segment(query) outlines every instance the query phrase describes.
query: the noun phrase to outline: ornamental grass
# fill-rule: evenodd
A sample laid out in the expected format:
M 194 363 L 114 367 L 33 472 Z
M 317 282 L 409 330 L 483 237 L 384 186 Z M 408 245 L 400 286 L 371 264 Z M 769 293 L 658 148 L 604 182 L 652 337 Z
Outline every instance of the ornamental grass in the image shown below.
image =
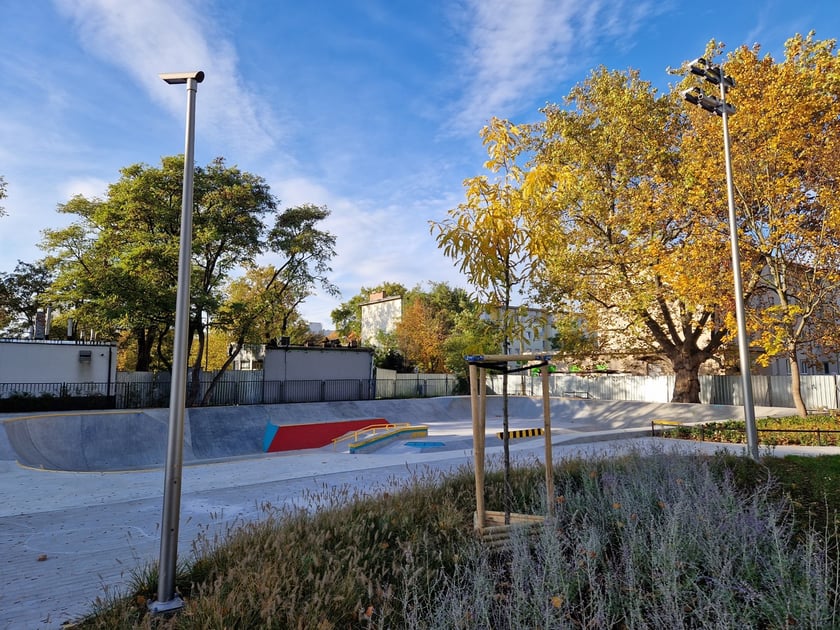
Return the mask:
M 835 524 L 837 505 L 827 497 L 820 513 L 798 500 L 797 483 L 776 477 L 774 457 L 759 463 L 732 455 L 696 456 L 654 449 L 619 457 L 564 461 L 556 466 L 554 508 L 538 528 L 515 530 L 507 547 L 489 549 L 473 534 L 474 486 L 470 469 L 447 477 L 434 474 L 418 475 L 408 483 L 391 482 L 371 497 L 347 488 L 310 495 L 297 508 L 265 506 L 261 520 L 237 524 L 224 534 L 200 536 L 177 579 L 186 607 L 172 618 L 149 617 L 145 603 L 156 591 L 156 576 L 152 567 L 139 570 L 128 593 L 99 602 L 93 614 L 80 625 L 89 628 L 454 628 L 522 629 L 545 628 L 840 628 L 838 609 L 839 562 Z M 514 511 L 546 515 L 542 470 L 537 462 L 519 462 L 512 477 Z M 503 509 L 502 474 L 496 470 L 487 476 L 487 509 Z M 798 468 L 795 460 L 778 469 L 783 476 Z

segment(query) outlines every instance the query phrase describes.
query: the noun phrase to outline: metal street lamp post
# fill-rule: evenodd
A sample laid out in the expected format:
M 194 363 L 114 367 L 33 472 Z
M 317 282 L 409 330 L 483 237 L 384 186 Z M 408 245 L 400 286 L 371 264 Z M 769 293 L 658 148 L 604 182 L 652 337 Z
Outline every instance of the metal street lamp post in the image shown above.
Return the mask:
M 170 84 L 186 84 L 187 96 L 186 130 L 176 306 L 174 341 L 169 416 L 168 440 L 165 473 L 157 599 L 149 604 L 149 609 L 154 613 L 164 613 L 176 611 L 183 607 L 184 602 L 175 592 L 175 579 L 179 528 L 186 392 L 187 357 L 192 238 L 193 179 L 194 171 L 194 119 L 197 84 L 204 80 L 204 72 L 198 72 L 160 74 L 160 78 Z
M 690 63 L 690 73 L 703 77 L 707 82 L 720 87 L 720 98 L 707 94 L 700 88 L 696 86 L 681 92 L 685 100 L 721 117 L 723 130 L 729 224 L 732 265 L 733 270 L 738 342 L 748 454 L 754 460 L 758 460 L 759 454 L 750 367 L 749 341 L 746 329 L 746 320 L 738 238 L 728 122 L 728 116 L 735 113 L 735 108 L 726 102 L 727 89 L 735 86 L 733 78 L 725 74 L 720 66 L 712 64 L 702 57 Z

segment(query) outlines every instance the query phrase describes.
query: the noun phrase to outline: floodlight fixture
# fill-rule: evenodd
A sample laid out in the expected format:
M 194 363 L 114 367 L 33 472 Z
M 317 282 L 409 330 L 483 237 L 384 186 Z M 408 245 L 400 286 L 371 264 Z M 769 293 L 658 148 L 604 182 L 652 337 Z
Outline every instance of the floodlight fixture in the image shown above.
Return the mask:
M 706 59 L 702 57 L 699 57 L 689 63 L 690 72 L 696 75 L 706 77 L 706 70 L 708 66 Z
M 169 84 L 184 84 L 191 80 L 195 80 L 198 84 L 203 81 L 205 76 L 203 71 L 193 71 L 195 72 L 171 73 L 165 73 L 159 74 L 160 78 Z
M 700 76 L 713 85 L 719 85 L 722 83 L 727 87 L 735 87 L 734 79 L 724 73 L 721 66 L 709 63 L 705 58 L 701 57 L 689 62 L 689 69 L 691 73 Z
M 718 113 L 718 110 L 722 107 L 723 103 L 721 100 L 713 96 L 707 94 L 701 91 L 698 104 L 705 110 L 714 113 Z
M 704 76 L 705 80 L 714 85 L 720 85 L 722 78 L 722 74 L 721 70 L 719 66 L 708 66 L 705 71 Z
M 721 102 L 720 104 L 714 111 L 715 114 L 722 117 L 725 112 L 728 115 L 733 115 L 736 111 L 735 106 L 729 103 Z
M 703 91 L 699 87 L 695 86 L 694 87 L 681 91 L 681 95 L 686 101 L 695 105 L 699 105 L 701 96 L 703 95 Z

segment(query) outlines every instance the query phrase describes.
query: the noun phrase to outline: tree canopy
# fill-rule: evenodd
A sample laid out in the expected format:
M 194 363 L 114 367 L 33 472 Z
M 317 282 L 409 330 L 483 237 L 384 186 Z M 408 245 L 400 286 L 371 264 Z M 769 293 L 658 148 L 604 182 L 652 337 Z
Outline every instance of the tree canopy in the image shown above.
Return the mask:
M 737 82 L 727 96 L 737 108 L 729 120 L 740 246 L 750 293 L 748 325 L 755 345 L 762 350 L 757 360 L 765 365 L 776 356 L 787 359 L 793 379 L 794 400 L 801 416 L 807 413 L 799 389 L 799 358 L 824 354 L 836 346 L 836 324 L 840 299 L 840 206 L 840 183 L 837 178 L 840 156 L 840 60 L 833 40 L 817 41 L 812 34 L 788 39 L 781 62 L 761 53 L 759 46 L 739 48 L 728 55 L 723 67 Z M 691 127 L 684 140 L 683 151 L 690 155 L 694 173 L 719 174 L 721 161 L 719 119 L 690 110 Z M 707 181 L 701 185 L 707 203 L 723 206 L 726 201 L 720 183 Z
M 49 272 L 43 264 L 18 261 L 13 272 L 0 273 L 0 328 L 6 336 L 16 336 L 26 333 L 35 326 L 36 313 L 40 310 L 46 310 L 47 304 L 45 297 L 45 293 L 51 282 L 51 277 Z
M 405 359 L 408 366 L 415 367 L 421 371 L 435 373 L 450 372 L 464 374 L 464 354 L 458 354 L 468 342 L 464 337 L 472 327 L 476 333 L 482 329 L 481 310 L 464 289 L 450 287 L 446 282 L 431 282 L 427 291 L 419 285 L 405 295 L 402 316 L 396 327 L 394 336 L 396 347 Z M 499 346 L 495 337 L 489 345 L 481 344 L 473 352 L 486 352 Z
M 521 271 L 516 278 L 529 287 L 536 301 L 561 317 L 579 319 L 596 336 L 600 351 L 625 350 L 660 353 L 669 359 L 677 377 L 672 401 L 699 402 L 698 368 L 732 341 L 735 329 L 721 120 L 682 102 L 679 93 L 695 76 L 661 95 L 633 69 L 622 72 L 599 68 L 572 90 L 562 105 L 548 104 L 540 121 L 526 126 L 493 119 L 481 134 L 488 149 L 487 175 L 465 181 L 466 200 L 442 223 L 434 224 L 440 248 L 458 261 L 474 285 L 494 296 L 505 266 Z M 839 61 L 833 41 L 818 42 L 811 36 L 791 38 L 780 63 L 754 49 L 738 48 L 721 61 L 725 73 L 737 80 L 730 97 L 738 113 L 730 117 L 740 242 L 745 255 L 744 284 L 754 343 L 761 346 L 764 359 L 786 353 L 795 364 L 796 350 L 807 344 L 824 350 L 832 341 L 840 278 L 837 201 Z M 720 47 L 711 42 L 706 58 L 719 57 Z
M 0 176 L 0 200 L 4 199 L 7 195 L 7 184 L 3 176 Z M 6 213 L 4 206 L 0 206 L 0 217 L 4 216 Z
M 59 212 L 79 217 L 66 228 L 44 230 L 42 248 L 48 252 L 46 263 L 57 274 L 50 291 L 53 303 L 83 319 L 86 326 L 116 338 L 116 331 L 127 330 L 138 347 L 136 370 L 149 370 L 153 363 L 152 350 L 157 349 L 158 366 L 169 368 L 177 276 L 183 156 L 164 157 L 159 167 L 137 164 L 122 169 L 120 180 L 110 186 L 105 199 L 89 199 L 78 196 L 59 206 Z M 289 311 L 283 315 L 289 323 L 292 311 L 308 296 L 316 282 L 329 291 L 335 291 L 327 277 L 336 239 L 317 227 L 330 211 L 306 204 L 277 213 L 277 203 L 265 181 L 217 158 L 205 167 L 196 166 L 194 184 L 190 334 L 194 370 L 200 369 L 205 347 L 205 329 L 209 317 L 217 328 L 247 338 L 259 325 L 253 313 L 254 302 L 265 306 L 277 298 Z M 243 282 L 250 283 L 248 313 L 234 319 L 236 296 L 227 294 L 233 278 L 244 270 L 252 270 Z M 263 254 L 278 262 L 258 272 L 257 260 Z
M 507 354 L 510 337 L 520 332 L 523 323 L 511 302 L 525 293 L 532 278 L 531 233 L 528 216 L 533 212 L 533 198 L 522 188 L 524 173 L 517 160 L 523 149 L 526 137 L 520 128 L 509 122 L 494 118 L 480 133 L 490 159 L 484 164 L 491 174 L 473 177 L 465 181 L 466 201 L 451 211 L 445 221 L 431 222 L 430 228 L 444 254 L 453 259 L 475 289 L 477 298 L 491 315 L 502 339 L 503 351 Z
M 727 284 L 720 282 L 715 271 L 726 267 L 727 253 L 723 218 L 701 202 L 695 203 L 686 193 L 681 176 L 685 156 L 679 149 L 686 123 L 681 104 L 670 95 L 661 96 L 634 71 L 620 72 L 600 68 L 569 94 L 566 109 L 551 105 L 544 110 L 545 121 L 533 127 L 532 141 L 535 151 L 524 187 L 539 200 L 540 211 L 533 216 L 532 254 L 536 261 L 536 287 L 542 301 L 561 311 L 579 310 L 590 329 L 598 331 L 603 350 L 624 350 L 629 339 L 638 350 L 662 352 L 671 362 L 677 377 L 672 399 L 676 402 L 699 402 L 698 367 L 720 347 L 728 332 L 718 307 Z M 697 279 L 697 268 L 710 269 L 709 275 Z

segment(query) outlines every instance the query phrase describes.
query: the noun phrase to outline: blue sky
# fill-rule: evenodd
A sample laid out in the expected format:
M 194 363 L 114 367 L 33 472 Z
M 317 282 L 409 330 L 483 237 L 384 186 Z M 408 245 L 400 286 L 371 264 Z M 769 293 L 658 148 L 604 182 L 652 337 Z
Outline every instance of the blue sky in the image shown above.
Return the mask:
M 202 69 L 207 74 L 197 93 L 196 163 L 205 164 L 217 156 L 265 178 L 284 208 L 306 202 L 327 206 L 333 212 L 325 227 L 338 237 L 332 277 L 343 297 L 312 296 L 302 307 L 304 317 L 330 327 L 329 311 L 364 287 L 390 280 L 411 287 L 429 280 L 467 287 L 463 278 L 437 248 L 427 222 L 440 220 L 463 199 L 463 179 L 481 173 L 485 155 L 477 133 L 492 115 L 521 122 L 538 120 L 540 106 L 560 100 L 599 64 L 612 69 L 638 68 L 645 79 L 664 90 L 672 79 L 664 69 L 700 55 L 712 37 L 730 48 L 757 42 L 778 60 L 787 37 L 814 29 L 819 39 L 840 37 L 840 0 L 744 0 L 730 3 L 632 0 L 308 0 L 0 0 L 0 173 L 8 183 L 7 216 L 0 219 L 0 271 L 11 271 L 19 259 L 30 263 L 44 255 L 37 246 L 42 228 L 65 225 L 70 219 L 55 210 L 74 195 L 101 196 L 123 166 L 139 162 L 158 166 L 161 156 L 183 153 L 186 94 L 183 86 L 169 86 L 158 78 L 159 73 Z

